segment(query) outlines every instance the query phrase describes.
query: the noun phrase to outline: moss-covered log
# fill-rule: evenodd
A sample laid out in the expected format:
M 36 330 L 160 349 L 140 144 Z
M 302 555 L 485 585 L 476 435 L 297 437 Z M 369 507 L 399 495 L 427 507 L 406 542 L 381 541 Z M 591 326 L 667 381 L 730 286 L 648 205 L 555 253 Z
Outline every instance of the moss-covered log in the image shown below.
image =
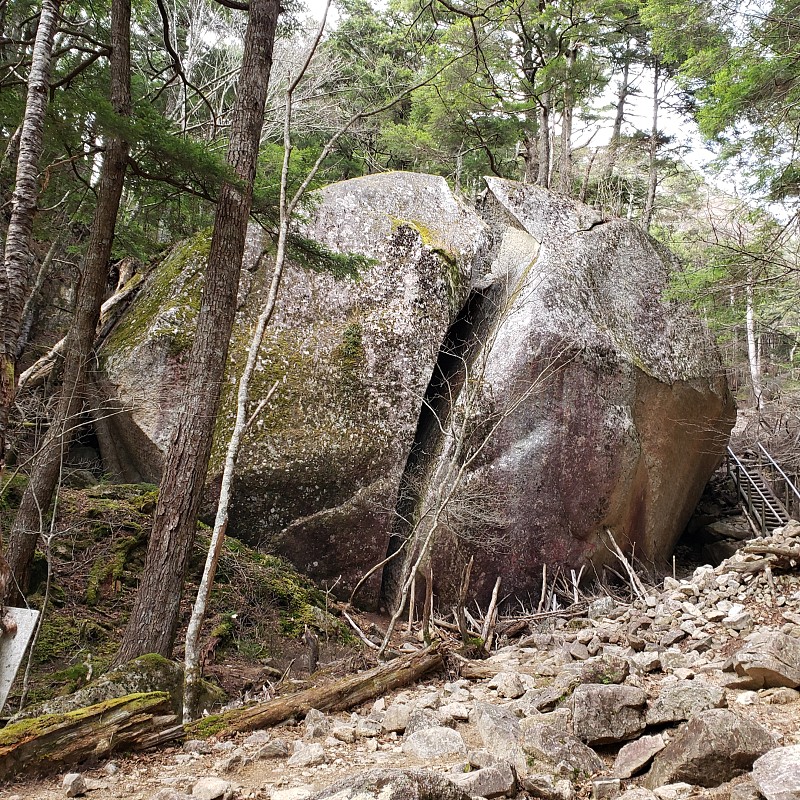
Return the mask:
M 64 714 L 52 714 L 13 723 L 0 731 L 0 779 L 7 779 L 22 769 L 27 771 L 57 769 L 66 766 L 72 766 L 91 758 L 101 758 L 116 750 L 127 749 L 141 749 L 155 742 L 163 743 L 166 730 L 172 739 L 182 735 L 182 728 L 176 725 L 176 718 L 172 712 L 169 695 L 165 691 L 128 695 Z
M 442 648 L 438 643 L 427 649 L 402 657 L 361 673 L 350 676 L 326 686 L 317 687 L 245 708 L 234 709 L 219 715 L 208 716 L 187 727 L 187 733 L 192 736 L 208 736 L 221 732 L 230 733 L 265 728 L 275 725 L 293 716 L 303 716 L 312 708 L 322 711 L 339 711 L 346 710 L 417 680 L 426 674 L 441 667 L 443 663 Z

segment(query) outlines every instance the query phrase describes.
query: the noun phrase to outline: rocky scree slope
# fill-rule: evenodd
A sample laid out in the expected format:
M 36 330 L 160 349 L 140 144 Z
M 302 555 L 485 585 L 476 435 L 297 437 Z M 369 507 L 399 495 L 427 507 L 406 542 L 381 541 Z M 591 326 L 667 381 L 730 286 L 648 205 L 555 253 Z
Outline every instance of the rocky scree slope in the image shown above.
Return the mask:
M 668 557 L 720 456 L 733 420 L 733 406 L 711 337 L 687 308 L 665 299 L 672 261 L 641 229 L 622 220 L 602 221 L 592 209 L 529 186 L 490 178 L 480 212 L 466 207 L 439 177 L 389 172 L 332 185 L 319 192 L 316 205 L 297 232 L 353 264 L 348 276 L 315 271 L 301 254 L 288 266 L 274 322 L 263 347 L 254 388 L 255 402 L 277 387 L 272 401 L 257 422 L 242 452 L 230 522 L 231 534 L 287 557 L 299 569 L 346 596 L 368 569 L 410 541 L 382 575 L 377 571 L 357 599 L 366 607 L 394 603 L 409 561 L 432 531 L 436 597 L 449 604 L 467 559 L 477 553 L 471 592 L 483 602 L 500 574 L 507 594 L 535 592 L 543 564 L 569 566 L 609 559 L 605 530 L 647 562 Z M 101 348 L 103 393 L 127 410 L 97 423 L 104 468 L 121 471 L 125 480 L 156 480 L 182 392 L 209 239 L 201 235 L 178 246 L 146 280 L 136 301 Z M 213 500 L 248 339 L 269 281 L 269 246 L 255 228 L 250 235 L 211 472 L 209 502 Z
M 630 604 L 603 596 L 592 603 L 584 617 L 551 616 L 536 633 L 480 662 L 459 662 L 464 674 L 399 692 L 355 713 L 326 715 L 312 710 L 304 720 L 230 740 L 190 741 L 152 757 L 109 763 L 87 774 L 67 777 L 68 788 L 80 779 L 93 797 L 138 800 L 188 800 L 192 798 L 269 798 L 273 800 L 387 800 L 461 800 L 508 797 L 571 800 L 586 797 L 632 800 L 760 800 L 795 800 L 800 791 L 800 615 L 793 610 L 800 596 L 800 523 L 792 522 L 766 539 L 754 540 L 718 567 L 702 566 L 687 580 L 664 579 L 663 589 L 653 589 Z M 53 780 L 10 787 L 21 796 L 51 800 L 65 793 Z

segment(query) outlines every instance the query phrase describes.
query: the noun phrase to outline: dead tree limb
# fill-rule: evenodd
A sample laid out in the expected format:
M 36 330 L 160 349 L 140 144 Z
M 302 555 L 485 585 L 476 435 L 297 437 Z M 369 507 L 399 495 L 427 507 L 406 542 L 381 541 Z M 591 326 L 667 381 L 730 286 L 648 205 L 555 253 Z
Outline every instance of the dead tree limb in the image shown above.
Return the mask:
M 464 645 L 467 645 L 469 640 L 469 634 L 465 612 L 466 602 L 471 576 L 472 569 L 474 564 L 474 554 L 470 559 L 464 570 L 460 587 L 457 606 L 454 612 L 460 634 Z
M 484 642 L 483 646 L 486 652 L 490 652 L 492 641 L 497 620 L 497 608 L 499 592 L 502 580 L 501 576 L 498 576 L 496 580 L 482 630 L 482 638 Z
M 316 687 L 283 697 L 278 698 L 246 708 L 234 709 L 213 717 L 207 717 L 186 727 L 190 736 L 195 728 L 208 729 L 209 725 L 225 733 L 231 733 L 271 727 L 293 716 L 303 716 L 312 708 L 322 711 L 337 711 L 346 710 L 400 687 L 405 686 L 443 665 L 442 645 L 436 644 L 424 650 L 393 660 L 361 673 L 350 676 L 326 686 Z

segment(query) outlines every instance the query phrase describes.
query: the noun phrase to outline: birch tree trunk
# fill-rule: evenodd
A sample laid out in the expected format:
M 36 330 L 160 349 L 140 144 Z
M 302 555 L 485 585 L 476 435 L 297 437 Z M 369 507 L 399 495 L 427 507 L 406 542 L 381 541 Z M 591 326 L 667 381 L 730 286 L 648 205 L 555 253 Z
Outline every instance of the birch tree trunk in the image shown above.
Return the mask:
M 653 110 L 649 152 L 649 167 L 648 188 L 642 222 L 645 229 L 649 231 L 652 222 L 658 178 L 657 167 L 658 129 L 659 95 L 659 87 L 660 71 L 658 61 L 654 66 L 653 89 Z
M 185 402 L 180 412 L 164 461 L 163 477 L 141 583 L 115 664 L 122 664 L 139 655 L 152 652 L 170 656 L 179 622 L 180 602 L 187 563 L 194 540 L 197 514 L 207 471 L 231 333 L 235 315 L 237 294 L 250 210 L 276 28 L 280 7 L 279 0 L 251 0 L 236 102 L 233 111 L 227 160 L 238 180 L 223 183 L 217 205 L 211 247 L 195 337 L 190 356 Z
M 760 412 L 763 408 L 763 391 L 760 358 L 757 343 L 755 319 L 754 284 L 754 277 L 752 265 L 748 263 L 745 288 L 746 314 L 746 334 L 748 357 L 748 362 L 751 381 L 751 385 L 755 407 Z
M 77 290 L 75 311 L 64 349 L 64 379 L 58 406 L 34 465 L 10 534 L 8 560 L 22 593 L 27 591 L 36 543 L 42 528 L 42 513 L 49 509 L 59 477 L 62 459 L 69 446 L 76 419 L 82 410 L 86 399 L 84 390 L 87 366 L 90 362 L 106 285 L 116 222 L 124 184 L 129 144 L 118 135 L 108 139 L 99 182 L 97 204 L 82 272 Z M 131 0 L 113 0 L 111 15 L 110 94 L 113 109 L 121 118 L 131 115 L 131 95 L 130 32 Z
M 4 465 L 9 414 L 14 402 L 16 383 L 16 347 L 19 336 L 24 306 L 33 266 L 33 256 L 31 244 L 33 223 L 37 210 L 39 163 L 43 148 L 43 129 L 49 94 L 49 84 L 53 44 L 58 18 L 59 0 L 43 0 L 33 49 L 25 111 L 20 133 L 15 184 L 12 200 L 12 211 L 6 235 L 3 267 L 0 271 L 0 471 Z

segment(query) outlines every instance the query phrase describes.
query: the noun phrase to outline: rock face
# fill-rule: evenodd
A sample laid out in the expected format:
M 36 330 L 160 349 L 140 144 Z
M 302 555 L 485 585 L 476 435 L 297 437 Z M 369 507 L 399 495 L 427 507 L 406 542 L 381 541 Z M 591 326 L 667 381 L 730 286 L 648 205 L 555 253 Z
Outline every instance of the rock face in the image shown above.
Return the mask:
M 254 401 L 278 386 L 272 401 L 256 423 L 241 455 L 229 532 L 284 556 L 317 580 L 341 580 L 336 589 L 348 593 L 360 576 L 410 537 L 419 546 L 431 535 L 437 598 L 449 604 L 469 555 L 479 550 L 470 589 L 483 601 L 501 574 L 504 594 L 526 593 L 538 583 L 542 563 L 568 565 L 609 559 L 605 530 L 644 561 L 661 559 L 670 553 L 719 457 L 732 422 L 733 407 L 710 337 L 690 311 L 664 298 L 671 262 L 638 227 L 619 220 L 603 223 L 591 209 L 531 187 L 489 178 L 482 218 L 455 198 L 441 178 L 390 172 L 326 187 L 300 233 L 338 255 L 351 276 L 308 270 L 300 254 L 288 265 L 274 321 L 261 352 Z M 136 302 L 107 340 L 102 352 L 104 390 L 130 410 L 96 424 L 105 468 L 132 480 L 155 479 L 179 404 L 208 243 L 201 237 L 180 247 L 148 278 Z M 212 461 L 211 489 L 218 478 L 233 415 L 236 377 L 269 278 L 259 270 L 263 240 L 253 231 L 245 260 L 239 309 Z M 361 594 L 361 603 L 374 604 L 380 594 L 392 605 L 413 547 L 378 573 Z M 414 531 L 399 518 L 424 520 Z

